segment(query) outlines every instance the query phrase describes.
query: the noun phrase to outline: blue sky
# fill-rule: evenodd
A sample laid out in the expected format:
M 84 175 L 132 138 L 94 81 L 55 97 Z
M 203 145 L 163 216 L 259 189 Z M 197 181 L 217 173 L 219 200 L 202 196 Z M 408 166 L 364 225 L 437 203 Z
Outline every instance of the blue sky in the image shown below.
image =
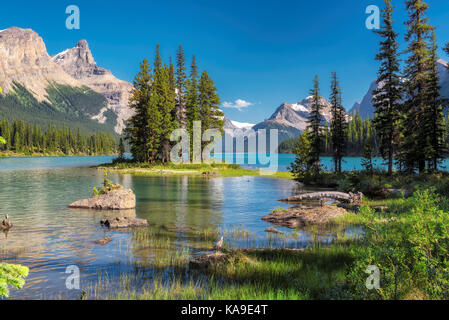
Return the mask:
M 3 1 L 0 12 L 0 29 L 16 26 L 35 29 L 43 38 L 51 55 L 75 45 L 78 40 L 87 39 L 98 64 L 112 71 L 119 78 L 131 81 L 138 70 L 138 63 L 145 57 L 153 59 L 156 43 L 160 43 L 162 56 L 167 63 L 170 56 L 175 57 L 177 45 L 182 44 L 187 56 L 196 55 L 200 70 L 206 69 L 215 81 L 222 101 L 232 103 L 239 99 L 253 104 L 241 109 L 224 108 L 226 115 L 233 120 L 256 123 L 268 118 L 282 102 L 295 103 L 307 96 L 315 73 L 320 76 L 322 95 L 328 98 L 330 75 L 332 71 L 338 72 L 341 82 L 345 107 L 349 108 L 365 94 L 370 84 L 376 77 L 377 63 L 373 58 L 377 51 L 378 37 L 365 27 L 366 7 L 373 4 L 382 7 L 384 0 L 344 0 L 286 1 L 245 0 L 235 1 L 201 0 L 145 1 L 141 0 L 113 1 L 89 0 L 55 1 L 44 0 L 40 1 Z M 439 0 L 427 0 L 430 5 L 429 16 L 433 25 L 437 26 L 437 37 L 440 46 L 449 41 L 449 3 Z M 73 4 L 79 6 L 81 13 L 81 30 L 69 30 L 65 29 L 66 7 Z M 405 14 L 403 1 L 394 1 L 397 31 L 401 33 L 401 47 L 405 48 L 403 41 Z M 441 50 L 440 57 L 447 59 Z

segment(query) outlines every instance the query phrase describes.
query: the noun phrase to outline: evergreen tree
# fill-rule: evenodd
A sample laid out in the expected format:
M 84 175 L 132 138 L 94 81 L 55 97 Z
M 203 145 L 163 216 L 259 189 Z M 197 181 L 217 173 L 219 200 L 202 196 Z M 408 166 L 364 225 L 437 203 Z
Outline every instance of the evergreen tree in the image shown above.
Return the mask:
M 428 92 L 427 88 L 428 82 L 429 60 L 430 55 L 428 41 L 430 37 L 433 27 L 428 24 L 428 18 L 424 15 L 429 7 L 423 0 L 406 0 L 406 7 L 409 13 L 409 19 L 406 23 L 408 30 L 405 39 L 409 44 L 407 51 L 409 54 L 406 64 L 405 75 L 406 80 L 405 84 L 406 98 L 404 105 L 404 111 L 405 119 L 403 127 L 403 143 L 401 147 L 401 160 L 408 172 L 413 173 L 417 167 L 421 173 L 425 170 L 427 156 L 426 153 L 429 149 L 429 140 L 425 131 L 426 125 L 424 123 L 426 110 L 428 107 Z
M 449 56 L 449 43 L 447 43 L 443 49 Z M 446 66 L 449 68 L 449 65 Z
M 211 79 L 206 71 L 204 71 L 201 76 L 199 86 L 199 110 L 201 119 L 202 127 L 202 134 L 209 129 L 218 129 L 224 135 L 223 125 L 224 127 L 224 114 L 219 108 L 220 100 L 218 95 L 216 92 L 216 88 L 212 79 Z
M 136 161 L 148 162 L 150 159 L 150 155 L 153 148 L 153 142 L 150 138 L 150 130 L 148 123 L 152 116 L 156 116 L 155 121 L 159 122 L 158 113 L 154 114 L 154 110 L 150 108 L 151 86 L 151 69 L 146 58 L 140 65 L 140 70 L 133 81 L 134 89 L 132 97 L 130 99 L 130 107 L 134 110 L 135 114 L 128 120 L 129 126 L 125 129 L 126 136 L 130 144 L 133 157 Z
M 332 74 L 331 95 L 330 99 L 331 107 L 332 118 L 331 123 L 330 134 L 332 142 L 332 155 L 334 160 L 334 164 L 335 172 L 341 173 L 342 169 L 342 158 L 346 155 L 347 139 L 347 132 L 346 113 L 342 104 L 341 91 L 337 75 L 334 71 Z M 325 130 L 326 142 L 327 140 L 327 130 Z
M 438 68 L 438 60 L 437 47 L 435 34 L 433 31 L 432 38 L 432 44 L 430 58 L 430 66 L 427 93 L 427 100 L 428 106 L 424 115 L 424 131 L 426 133 L 429 140 L 427 144 L 428 148 L 426 151 L 429 163 L 429 169 L 432 171 L 438 171 L 438 165 L 444 157 L 445 152 L 444 139 L 444 128 L 443 100 L 440 94 L 440 90 Z
M 125 149 L 124 141 L 123 138 L 120 138 L 119 141 L 119 159 L 122 160 L 124 159 Z
M 380 30 L 376 31 L 383 39 L 380 43 L 380 51 L 376 56 L 376 60 L 380 61 L 381 65 L 378 72 L 377 87 L 373 94 L 373 100 L 375 111 L 374 125 L 379 139 L 379 151 L 383 159 L 387 161 L 388 169 L 388 174 L 391 176 L 393 172 L 393 167 L 400 130 L 400 117 L 402 104 L 401 81 L 399 72 L 400 68 L 399 64 L 397 34 L 393 28 L 393 21 L 392 17 L 393 11 L 391 0 L 385 0 L 385 7 L 382 14 L 383 20 L 382 26 Z
M 160 44 L 157 44 L 156 49 L 156 54 L 154 62 L 154 73 L 155 73 L 162 68 L 162 59 L 160 55 Z
M 371 174 L 373 173 L 373 169 L 374 169 L 372 157 L 373 157 L 373 149 L 371 143 L 366 143 L 363 150 L 362 161 L 361 159 L 361 164 L 365 171 L 369 172 Z
M 322 138 L 321 126 L 324 120 L 321 111 L 323 106 L 321 104 L 321 97 L 319 93 L 319 81 L 318 76 L 315 76 L 314 81 L 314 86 L 310 93 L 312 97 L 312 103 L 310 109 L 310 113 L 308 119 L 308 124 L 307 128 L 309 132 L 309 136 L 311 143 L 311 151 L 310 158 L 313 164 L 312 169 L 315 175 L 319 175 L 320 171 L 320 158 L 322 150 Z
M 186 118 L 187 130 L 191 138 L 191 151 L 190 149 L 191 156 L 191 160 L 193 153 L 193 122 L 201 120 L 199 109 L 199 103 L 198 80 L 198 68 L 196 64 L 196 59 L 193 55 L 190 76 L 190 78 L 187 83 L 186 109 Z
M 185 58 L 183 49 L 181 44 L 177 52 L 176 67 L 176 91 L 177 95 L 176 100 L 176 106 L 177 118 L 180 128 L 186 128 L 187 123 L 186 116 L 187 118 L 186 109 L 186 99 L 185 95 L 187 91 L 186 86 L 187 77 L 186 74 Z
M 161 149 L 159 153 L 163 162 L 168 163 L 170 159 L 169 157 L 170 149 L 170 136 L 173 130 L 177 129 L 177 122 L 174 116 L 173 112 L 176 106 L 175 95 L 170 80 L 170 69 L 166 66 L 165 66 L 155 71 L 152 93 L 152 103 L 155 103 L 160 115 L 159 127 L 157 130 L 160 136 L 160 145 Z M 156 128 L 152 129 L 156 130 Z
M 303 133 L 302 133 L 294 150 L 295 156 L 295 162 L 291 164 L 290 170 L 294 176 L 296 180 L 302 181 L 307 177 L 310 172 L 310 170 L 314 163 L 314 159 L 311 158 L 312 148 L 309 131 L 307 130 Z

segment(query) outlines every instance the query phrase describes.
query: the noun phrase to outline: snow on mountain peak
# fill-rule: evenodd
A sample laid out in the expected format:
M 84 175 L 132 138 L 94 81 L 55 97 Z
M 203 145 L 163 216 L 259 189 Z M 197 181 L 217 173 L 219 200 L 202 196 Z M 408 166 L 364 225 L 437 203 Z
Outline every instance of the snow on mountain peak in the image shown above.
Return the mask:
M 249 130 L 255 126 L 255 124 L 239 122 L 230 120 L 232 121 L 231 122 L 236 128 L 240 129 L 244 129 Z

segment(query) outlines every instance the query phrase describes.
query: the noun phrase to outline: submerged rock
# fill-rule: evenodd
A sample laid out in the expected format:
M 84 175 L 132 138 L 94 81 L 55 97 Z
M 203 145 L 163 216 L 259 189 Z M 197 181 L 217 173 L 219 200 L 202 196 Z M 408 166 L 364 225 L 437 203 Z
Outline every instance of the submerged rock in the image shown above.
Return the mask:
M 272 227 L 269 228 L 268 228 L 264 231 L 267 233 L 282 234 L 284 233 Z
M 105 238 L 95 241 L 95 244 L 102 246 L 104 246 L 109 243 L 113 240 L 112 237 L 105 237 Z
M 132 190 L 128 189 L 116 189 L 104 194 L 99 195 L 91 198 L 77 201 L 68 206 L 71 208 L 91 209 L 100 210 L 119 210 L 134 209 L 136 206 L 136 197 Z
M 333 220 L 346 214 L 347 212 L 344 208 L 340 208 L 336 206 L 325 205 L 323 206 L 302 206 L 294 207 L 284 210 L 275 210 L 271 213 L 263 217 L 262 220 L 272 223 L 276 225 L 291 228 L 297 228 L 312 224 L 325 224 Z
M 102 225 L 111 229 L 133 228 L 138 227 L 144 227 L 149 225 L 147 220 L 143 219 L 136 218 L 122 217 L 118 217 L 114 219 L 101 220 L 101 225 Z

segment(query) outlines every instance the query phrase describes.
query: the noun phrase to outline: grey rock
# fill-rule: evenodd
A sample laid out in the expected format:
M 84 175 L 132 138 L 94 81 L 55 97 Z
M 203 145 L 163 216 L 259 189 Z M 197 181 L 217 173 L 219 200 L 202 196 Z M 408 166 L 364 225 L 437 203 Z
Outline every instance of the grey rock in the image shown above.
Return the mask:
M 102 220 L 100 224 L 111 229 L 136 228 L 134 227 L 145 227 L 149 225 L 147 220 L 143 219 L 135 218 L 121 217 L 117 217 L 119 218 L 112 219 Z
M 128 189 L 119 189 L 117 190 L 113 190 L 105 194 L 94 197 L 87 199 L 77 201 L 68 206 L 71 208 L 91 209 L 100 210 L 119 210 L 134 209 L 136 205 L 136 199 L 135 195 L 132 190 Z

